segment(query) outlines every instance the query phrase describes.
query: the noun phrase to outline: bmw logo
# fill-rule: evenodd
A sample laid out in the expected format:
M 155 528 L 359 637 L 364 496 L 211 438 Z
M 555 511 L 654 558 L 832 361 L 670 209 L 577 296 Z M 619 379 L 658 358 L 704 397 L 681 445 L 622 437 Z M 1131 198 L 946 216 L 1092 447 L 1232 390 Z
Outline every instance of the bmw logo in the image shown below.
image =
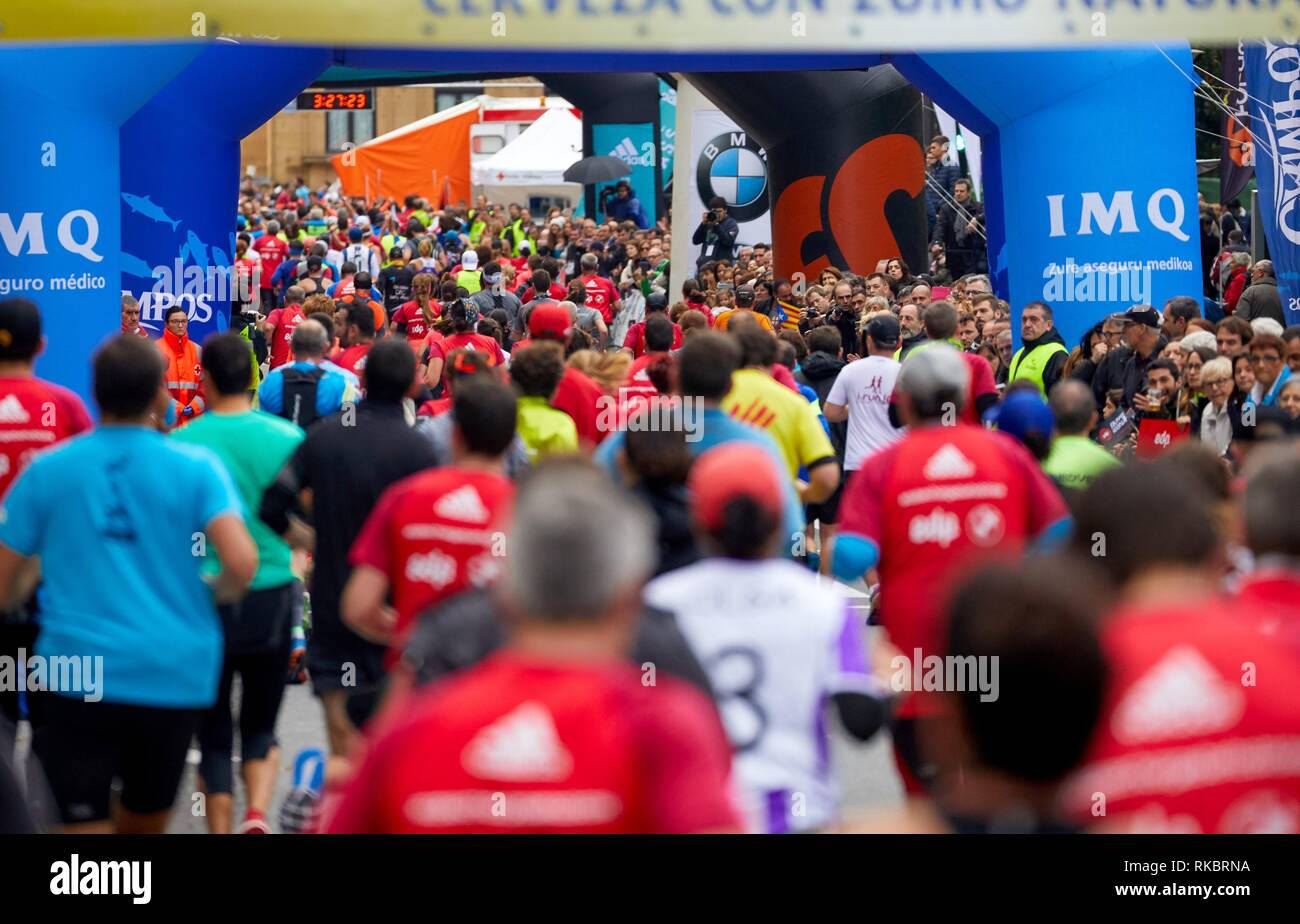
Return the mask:
M 713 196 L 720 196 L 727 202 L 729 215 L 739 222 L 751 221 L 765 214 L 769 207 L 768 194 L 767 156 L 765 150 L 742 131 L 736 130 L 716 136 L 704 146 L 697 167 L 697 184 L 701 200 L 707 203 Z

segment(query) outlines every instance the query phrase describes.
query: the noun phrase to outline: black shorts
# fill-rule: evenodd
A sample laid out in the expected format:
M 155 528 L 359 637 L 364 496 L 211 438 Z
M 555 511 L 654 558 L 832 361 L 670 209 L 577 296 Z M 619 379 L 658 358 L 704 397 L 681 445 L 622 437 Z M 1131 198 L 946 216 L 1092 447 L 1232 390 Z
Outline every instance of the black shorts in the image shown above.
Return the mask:
M 313 691 L 319 696 L 332 691 L 343 690 L 351 693 L 363 691 L 379 686 L 386 673 L 384 663 L 388 647 L 370 642 L 343 626 L 337 618 L 327 619 L 313 606 L 312 617 L 312 631 L 308 637 L 306 658 Z
M 198 724 L 200 710 L 165 708 L 105 702 L 90 702 L 44 692 L 39 695 L 42 720 L 34 729 L 32 749 L 49 784 L 60 817 L 66 825 L 108 820 L 113 782 L 121 781 L 121 807 L 136 814 L 151 814 L 171 809 L 186 763 L 189 746 Z
M 223 625 L 225 655 L 247 655 L 282 654 L 287 659 L 295 608 L 301 603 L 302 585 L 296 580 L 283 585 L 252 591 L 236 603 L 218 606 L 218 612 Z
M 823 525 L 835 525 L 838 520 L 838 513 L 845 485 L 851 472 L 844 472 L 833 494 L 825 501 L 806 505 L 805 514 L 808 523 L 811 524 L 815 520 L 820 520 Z

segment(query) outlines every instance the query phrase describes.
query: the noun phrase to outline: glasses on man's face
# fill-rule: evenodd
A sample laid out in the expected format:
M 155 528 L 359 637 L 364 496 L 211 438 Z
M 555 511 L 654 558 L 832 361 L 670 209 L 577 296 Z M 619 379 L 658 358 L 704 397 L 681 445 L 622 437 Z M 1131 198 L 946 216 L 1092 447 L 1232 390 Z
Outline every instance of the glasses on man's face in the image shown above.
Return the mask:
M 1200 384 L 1202 388 L 1206 389 L 1222 385 L 1226 385 L 1230 383 L 1230 379 L 1220 378 L 1208 380 L 1202 380 Z
M 1252 364 L 1265 365 L 1273 365 L 1281 362 L 1281 357 L 1275 354 L 1250 354 L 1250 360 Z
M 188 325 L 188 318 L 181 316 L 172 319 L 167 322 L 169 326 L 178 326 L 183 327 Z

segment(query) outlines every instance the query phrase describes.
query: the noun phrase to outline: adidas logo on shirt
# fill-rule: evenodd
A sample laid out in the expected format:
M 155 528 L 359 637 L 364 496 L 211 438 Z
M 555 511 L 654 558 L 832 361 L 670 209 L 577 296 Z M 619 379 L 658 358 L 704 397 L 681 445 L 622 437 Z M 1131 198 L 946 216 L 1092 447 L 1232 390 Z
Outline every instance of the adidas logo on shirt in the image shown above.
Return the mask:
M 1238 721 L 1244 711 L 1245 697 L 1242 690 L 1223 678 L 1197 649 L 1184 645 L 1170 651 L 1130 688 L 1112 717 L 1112 731 L 1118 741 L 1130 745 L 1208 735 L 1229 729 Z
M 437 516 L 447 519 L 470 523 L 481 524 L 487 523 L 491 515 L 473 486 L 466 485 L 443 496 L 434 504 L 434 512 Z
M 926 463 L 923 470 L 924 477 L 930 480 L 950 480 L 970 478 L 975 475 L 975 465 L 965 457 L 955 445 L 949 443 L 940 448 Z
M 0 401 L 0 424 L 27 424 L 30 420 L 30 415 L 16 395 L 10 394 Z
M 462 753 L 462 764 L 466 771 L 481 779 L 512 781 L 559 781 L 568 777 L 572 770 L 572 757 L 559 738 L 552 716 L 544 706 L 535 702 L 525 702 L 506 715 L 481 730 L 468 744 Z

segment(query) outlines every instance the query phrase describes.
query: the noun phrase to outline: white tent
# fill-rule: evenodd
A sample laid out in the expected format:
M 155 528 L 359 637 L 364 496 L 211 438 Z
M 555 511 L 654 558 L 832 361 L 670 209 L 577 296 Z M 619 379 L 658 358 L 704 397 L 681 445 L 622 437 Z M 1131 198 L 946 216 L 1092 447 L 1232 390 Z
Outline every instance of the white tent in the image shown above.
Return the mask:
M 472 179 L 476 193 L 483 193 L 494 201 L 520 200 L 527 196 L 568 199 L 572 202 L 580 202 L 583 186 L 563 181 L 563 172 L 582 157 L 582 120 L 573 109 L 554 108 L 543 114 L 502 150 L 472 167 Z

